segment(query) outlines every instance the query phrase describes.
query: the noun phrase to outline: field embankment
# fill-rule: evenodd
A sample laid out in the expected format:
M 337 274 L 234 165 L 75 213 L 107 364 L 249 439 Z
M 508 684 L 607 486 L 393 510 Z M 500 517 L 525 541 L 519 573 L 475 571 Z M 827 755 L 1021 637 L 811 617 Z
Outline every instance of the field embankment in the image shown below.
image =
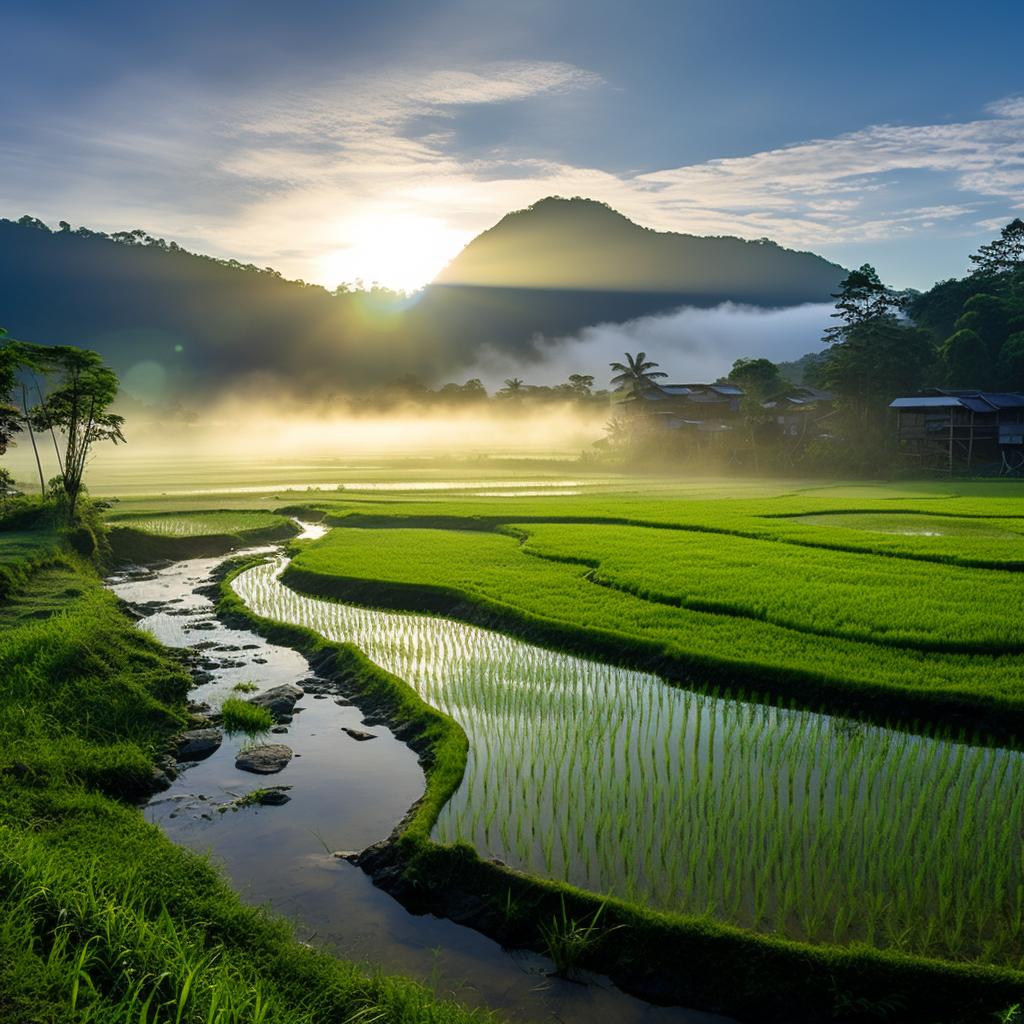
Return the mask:
M 286 582 L 298 589 L 339 599 L 451 615 L 588 656 L 624 663 L 693 685 L 755 690 L 766 697 L 875 720 L 938 725 L 1007 742 L 1024 735 L 1024 686 L 1020 674 L 1024 519 L 1015 500 L 973 499 L 857 503 L 785 498 L 768 501 L 706 501 L 647 503 L 605 497 L 567 502 L 525 503 L 504 514 L 458 503 L 399 505 L 389 517 L 382 506 L 331 510 L 327 521 L 344 527 L 298 555 L 286 572 Z M 907 516 L 934 523 L 933 534 L 901 532 Z M 868 530 L 844 524 L 861 515 Z M 818 525 L 833 514 L 845 525 Z

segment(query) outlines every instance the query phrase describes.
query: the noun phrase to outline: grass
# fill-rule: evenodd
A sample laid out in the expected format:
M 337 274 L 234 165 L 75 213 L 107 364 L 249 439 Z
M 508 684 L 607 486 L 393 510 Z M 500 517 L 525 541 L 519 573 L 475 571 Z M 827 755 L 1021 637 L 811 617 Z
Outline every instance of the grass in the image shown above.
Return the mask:
M 337 529 L 297 554 L 284 579 L 299 589 L 367 603 L 456 613 L 584 654 L 653 668 L 676 679 L 739 687 L 843 710 L 874 708 L 879 719 L 950 718 L 1008 737 L 1010 731 L 1024 733 L 1024 696 L 1014 622 L 1021 609 L 1017 575 L 841 553 L 716 534 L 581 524 L 573 527 L 526 524 L 520 528 L 530 540 L 481 531 Z M 531 536 L 535 533 L 545 541 L 555 537 L 572 561 L 537 556 Z M 952 584 L 967 572 L 973 603 L 959 600 Z M 617 560 L 601 561 L 601 539 L 618 544 Z M 928 625 L 929 608 L 947 628 L 944 634 Z M 861 561 L 865 584 L 856 582 Z M 944 593 L 954 611 L 942 607 Z
M 299 529 L 289 517 L 262 511 L 230 510 L 221 509 L 190 512 L 115 513 L 108 516 L 109 540 L 114 559 L 121 562 L 150 562 L 166 558 L 175 559 L 216 555 L 244 545 L 284 540 L 294 535 Z
M 0 879 L 0 1022 L 175 1024 L 200 1020 L 228 1024 L 324 1024 L 357 1019 L 458 1024 L 490 1018 L 435 999 L 421 987 L 403 979 L 375 976 L 296 942 L 289 926 L 264 911 L 243 906 L 209 862 L 177 847 L 122 799 L 144 791 L 166 737 L 188 724 L 183 708 L 191 680 L 178 663 L 120 613 L 115 598 L 102 588 L 93 567 L 81 558 L 59 553 L 26 570 L 20 592 L 0 606 Z
M 230 698 L 224 701 L 221 710 L 223 724 L 227 733 L 244 732 L 251 735 L 266 732 L 275 724 L 275 717 L 268 709 L 234 698 Z
M 115 529 L 130 529 L 158 535 L 179 538 L 223 534 L 243 535 L 249 532 L 279 528 L 288 522 L 285 517 L 262 511 L 225 510 L 199 512 L 163 513 L 158 512 L 145 515 L 118 512 L 107 515 L 107 525 Z

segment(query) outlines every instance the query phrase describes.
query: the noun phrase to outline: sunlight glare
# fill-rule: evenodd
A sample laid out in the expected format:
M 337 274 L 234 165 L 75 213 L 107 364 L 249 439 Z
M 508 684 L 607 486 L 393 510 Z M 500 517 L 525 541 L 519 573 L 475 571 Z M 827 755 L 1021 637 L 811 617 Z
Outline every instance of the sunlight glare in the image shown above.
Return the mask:
M 395 213 L 391 214 L 379 213 L 347 220 L 339 230 L 348 241 L 346 248 L 339 249 L 321 259 L 318 283 L 331 290 L 343 282 L 353 283 L 360 277 L 368 289 L 374 281 L 390 289 L 413 292 L 431 281 L 471 238 L 471 233 L 456 230 L 433 218 Z

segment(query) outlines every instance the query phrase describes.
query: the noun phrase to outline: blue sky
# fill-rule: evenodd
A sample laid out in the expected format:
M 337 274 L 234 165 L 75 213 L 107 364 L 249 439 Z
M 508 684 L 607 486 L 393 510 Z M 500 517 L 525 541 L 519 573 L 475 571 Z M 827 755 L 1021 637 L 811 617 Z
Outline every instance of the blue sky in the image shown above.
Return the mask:
M 254 261 L 329 286 L 358 277 L 408 289 L 426 283 L 468 240 L 507 213 L 551 194 L 595 197 L 655 229 L 771 238 L 852 266 L 871 261 L 893 285 L 922 287 L 969 270 L 967 256 L 1024 209 L 1024 66 L 1015 50 L 1024 33 L 1024 5 L 1016 2 L 833 2 L 829 0 L 633 0 L 496 0 L 351 2 L 232 0 L 158 2 L 6 0 L 0 12 L 4 65 L 0 216 L 32 215 L 107 230 L 141 227 L 204 252 Z

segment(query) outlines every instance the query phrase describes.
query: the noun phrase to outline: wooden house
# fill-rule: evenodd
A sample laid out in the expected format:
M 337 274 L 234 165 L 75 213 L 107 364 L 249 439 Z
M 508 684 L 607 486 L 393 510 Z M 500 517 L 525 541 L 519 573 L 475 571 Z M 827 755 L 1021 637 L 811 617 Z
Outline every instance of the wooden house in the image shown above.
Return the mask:
M 987 467 L 994 475 L 1024 475 L 1024 394 L 983 392 L 975 390 L 954 390 L 928 389 L 916 397 L 897 398 L 890 405 L 898 414 L 898 441 L 900 458 L 905 466 L 949 472 Z
M 706 438 L 731 430 L 740 418 L 740 399 L 744 394 L 743 389 L 731 384 L 692 384 L 655 384 L 640 392 L 630 411 L 634 417 L 641 417 L 650 430 L 661 432 L 679 432 L 683 434 L 702 435 Z

